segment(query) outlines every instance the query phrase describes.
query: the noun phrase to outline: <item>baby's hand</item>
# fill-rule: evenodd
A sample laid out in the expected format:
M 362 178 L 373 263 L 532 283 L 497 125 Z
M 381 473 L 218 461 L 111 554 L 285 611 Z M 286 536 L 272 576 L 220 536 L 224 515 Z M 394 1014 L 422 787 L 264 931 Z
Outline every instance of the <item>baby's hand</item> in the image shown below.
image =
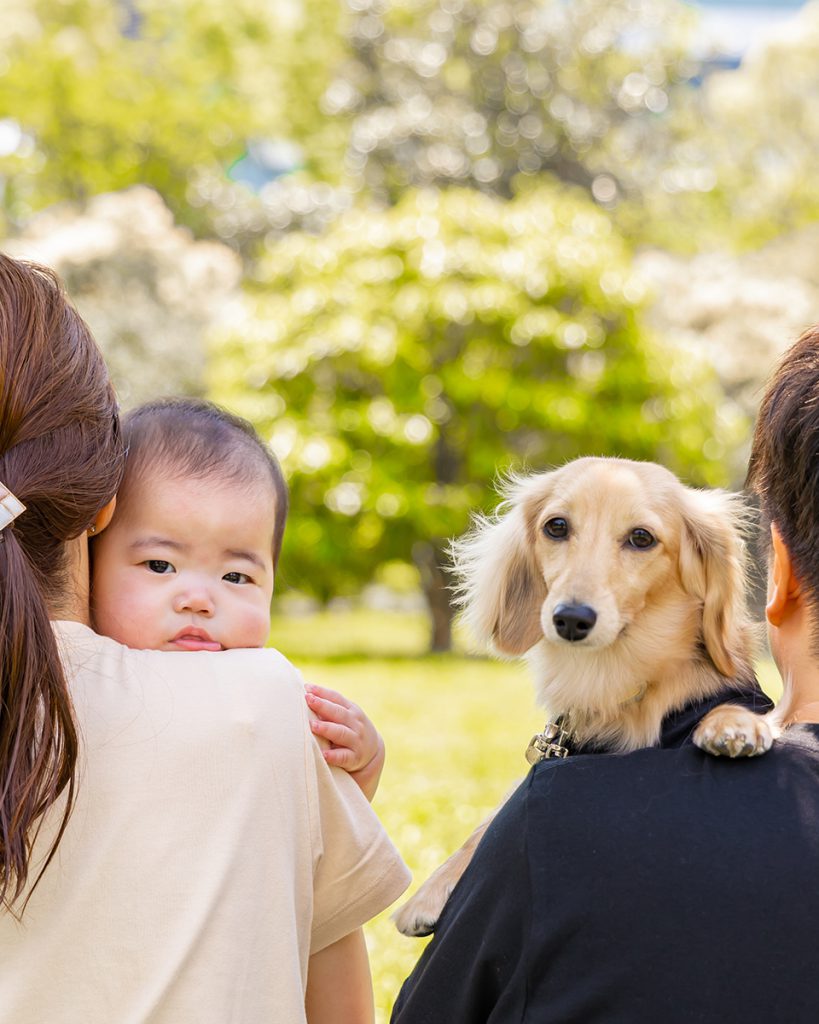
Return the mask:
M 331 746 L 323 751 L 326 762 L 345 769 L 359 786 L 368 800 L 372 800 L 377 788 L 385 758 L 385 750 L 382 738 L 362 709 L 337 692 L 320 686 L 305 684 L 307 704 L 316 717 L 310 721 L 313 732 L 328 741 Z

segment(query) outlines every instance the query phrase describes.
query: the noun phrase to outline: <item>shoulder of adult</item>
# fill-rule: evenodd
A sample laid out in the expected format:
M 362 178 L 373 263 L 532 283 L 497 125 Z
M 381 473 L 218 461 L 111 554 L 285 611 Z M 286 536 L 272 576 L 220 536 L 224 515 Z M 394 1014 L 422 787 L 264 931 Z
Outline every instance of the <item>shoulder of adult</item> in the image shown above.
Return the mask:
M 767 754 L 760 757 L 735 759 L 714 757 L 689 744 L 675 748 L 646 748 L 626 754 L 585 754 L 558 762 L 544 762 L 532 769 L 526 794 L 526 821 L 529 834 L 540 842 L 547 836 L 559 837 L 559 848 L 572 851 L 582 848 L 621 848 L 626 839 L 640 842 L 648 822 L 664 833 L 707 833 L 710 828 L 721 832 L 742 827 L 745 819 L 757 821 L 764 805 L 767 818 L 797 814 L 807 795 L 813 805 L 819 762 L 819 730 L 802 729 L 788 731 Z M 573 870 L 570 857 L 566 869 Z
M 271 648 L 262 648 L 256 649 L 243 648 L 224 651 L 214 654 L 203 652 L 193 654 L 194 658 L 201 659 L 216 679 L 224 677 L 234 681 L 239 678 L 243 679 L 252 684 L 263 682 L 269 683 L 274 679 L 277 685 L 289 686 L 303 691 L 303 679 L 297 668 L 278 650 Z M 171 657 L 179 657 L 175 652 L 156 652 Z M 192 652 L 179 652 L 186 657 Z
M 78 686 L 86 679 L 90 685 L 103 679 L 116 686 L 121 695 L 135 690 L 140 700 L 162 700 L 166 694 L 178 708 L 190 703 L 202 706 L 202 714 L 207 714 L 206 707 L 254 706 L 263 714 L 274 709 L 280 712 L 284 704 L 291 705 L 306 722 L 303 680 L 297 669 L 278 651 L 271 649 L 238 649 L 219 652 L 170 652 L 130 649 L 107 637 L 101 636 L 80 623 L 56 622 L 54 626 L 64 664 Z

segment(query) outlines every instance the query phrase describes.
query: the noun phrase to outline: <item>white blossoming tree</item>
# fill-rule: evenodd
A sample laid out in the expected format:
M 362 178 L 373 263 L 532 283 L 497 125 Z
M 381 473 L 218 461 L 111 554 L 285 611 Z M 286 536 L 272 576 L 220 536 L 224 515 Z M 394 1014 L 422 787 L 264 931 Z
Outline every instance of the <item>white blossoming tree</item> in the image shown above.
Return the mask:
M 34 218 L 23 234 L 6 242 L 5 249 L 15 255 L 32 259 L 56 269 L 104 352 L 122 403 L 127 407 L 153 397 L 179 393 L 202 393 L 204 388 L 205 334 L 223 317 L 228 317 L 237 292 L 241 269 L 236 255 L 221 243 L 195 241 L 188 230 L 177 226 L 159 194 L 142 186 L 121 192 L 97 196 L 80 209 L 70 204 L 54 207 Z

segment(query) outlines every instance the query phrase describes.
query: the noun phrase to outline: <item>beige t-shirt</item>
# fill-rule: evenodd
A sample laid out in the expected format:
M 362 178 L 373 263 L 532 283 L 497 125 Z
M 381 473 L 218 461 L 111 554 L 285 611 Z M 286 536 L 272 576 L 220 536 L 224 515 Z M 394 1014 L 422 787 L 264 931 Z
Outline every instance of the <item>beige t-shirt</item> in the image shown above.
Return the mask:
M 8 913 L 0 914 L 0 1023 L 19 1024 L 296 1024 L 303 1021 L 308 956 L 349 933 L 395 900 L 408 885 L 408 872 L 363 795 L 345 772 L 328 768 L 311 733 L 299 674 L 274 651 L 238 650 L 215 654 L 132 651 L 76 623 L 54 624 L 71 686 L 81 738 L 78 798 L 65 835 L 19 923 Z M 45 825 L 51 828 L 58 815 L 48 814 Z

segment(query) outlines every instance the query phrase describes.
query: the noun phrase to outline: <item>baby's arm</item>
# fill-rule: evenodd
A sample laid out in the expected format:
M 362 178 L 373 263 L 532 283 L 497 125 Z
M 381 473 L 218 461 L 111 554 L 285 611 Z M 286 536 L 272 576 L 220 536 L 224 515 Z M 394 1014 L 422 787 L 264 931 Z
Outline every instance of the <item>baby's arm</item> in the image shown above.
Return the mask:
M 306 699 L 309 707 L 316 717 L 311 722 L 312 732 L 328 741 L 331 746 L 323 751 L 326 763 L 346 769 L 370 802 L 375 794 L 383 767 L 385 758 L 384 742 L 377 730 L 361 708 L 333 690 L 305 683 Z
M 362 930 L 359 929 L 310 957 L 306 990 L 305 1008 L 308 1024 L 372 1024 L 374 1017 L 373 996 L 367 951 Z

